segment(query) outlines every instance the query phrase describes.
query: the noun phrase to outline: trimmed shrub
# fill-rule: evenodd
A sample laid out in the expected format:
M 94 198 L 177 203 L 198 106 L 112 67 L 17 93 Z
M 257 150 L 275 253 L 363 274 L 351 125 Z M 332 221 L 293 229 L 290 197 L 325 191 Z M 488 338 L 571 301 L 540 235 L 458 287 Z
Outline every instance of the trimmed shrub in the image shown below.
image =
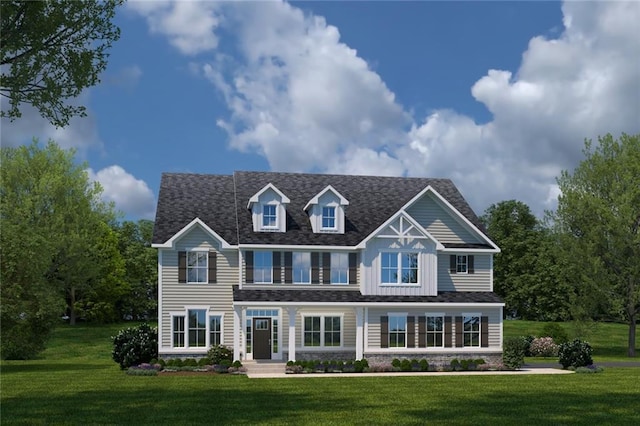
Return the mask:
M 401 371 L 406 372 L 412 371 L 412 365 L 411 361 L 407 360 L 408 359 L 403 359 L 401 362 L 400 367 Z
M 581 374 L 590 374 L 603 372 L 604 370 L 602 367 L 596 366 L 592 364 L 591 365 L 583 367 L 579 367 L 575 369 L 575 372 Z
M 154 369 L 145 369 L 133 367 L 129 367 L 126 372 L 127 375 L 138 376 L 157 376 L 158 372 L 158 370 Z
M 532 355 L 530 351 L 530 345 L 535 338 L 535 336 L 529 335 L 525 336 L 522 336 L 522 339 L 524 339 L 526 343 L 525 352 L 525 357 L 531 357 Z
M 531 355 L 535 357 L 553 357 L 558 356 L 558 350 L 559 348 L 557 344 L 555 344 L 553 338 L 549 337 L 540 337 L 542 338 L 537 338 L 532 341 L 529 348 Z
M 400 368 L 401 366 L 401 361 L 399 359 L 395 358 L 394 360 L 393 358 L 391 365 L 393 366 L 391 367 Z
M 517 369 L 521 368 L 524 363 L 525 351 L 527 344 L 526 340 L 521 337 L 512 337 L 504 340 L 503 349 L 503 364 L 507 367 L 513 369 Z
M 204 358 L 200 358 L 197 362 L 197 365 L 201 367 L 208 365 L 211 365 L 211 360 L 207 357 L 202 357 Z
M 158 336 L 157 329 L 145 323 L 135 327 L 131 327 L 120 330 L 116 336 L 112 338 L 114 347 L 112 353 L 112 357 L 115 362 L 119 363 L 121 369 L 123 370 L 129 367 L 149 362 L 158 356 Z
M 233 351 L 227 347 L 222 345 L 218 345 L 216 346 L 212 346 L 207 353 L 207 357 L 210 359 L 212 364 L 221 364 L 221 360 L 227 360 L 231 363 L 233 360 Z
M 239 368 L 243 366 L 241 362 L 238 360 L 237 360 L 232 363 L 232 367 L 237 368 Z
M 565 343 L 569 342 L 569 337 L 567 333 L 563 327 L 558 323 L 547 323 L 543 327 L 540 335 L 544 337 L 551 337 L 555 343 L 559 345 Z
M 420 369 L 420 371 L 425 372 L 429 370 L 429 365 L 426 359 L 421 359 L 419 363 Z
M 187 367 L 196 367 L 198 366 L 198 362 L 195 359 L 191 358 L 187 358 L 186 360 L 185 358 L 183 365 Z
M 592 356 L 592 349 L 589 343 L 576 339 L 574 340 L 560 345 L 558 353 L 559 358 L 559 362 L 564 368 L 573 367 L 575 368 L 588 366 L 593 364 Z

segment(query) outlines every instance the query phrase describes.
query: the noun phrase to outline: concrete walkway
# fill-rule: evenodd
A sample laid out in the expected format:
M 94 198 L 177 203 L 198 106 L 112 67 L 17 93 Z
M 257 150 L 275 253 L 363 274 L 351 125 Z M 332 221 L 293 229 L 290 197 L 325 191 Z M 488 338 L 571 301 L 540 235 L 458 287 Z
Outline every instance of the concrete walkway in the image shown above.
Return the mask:
M 403 372 L 373 373 L 307 373 L 296 374 L 274 373 L 254 373 L 248 372 L 246 377 L 253 378 L 312 378 L 339 377 L 343 378 L 360 377 L 383 377 L 430 376 L 442 376 L 451 375 L 455 376 L 466 375 L 520 375 L 543 374 L 553 375 L 554 374 L 573 374 L 573 371 L 551 368 L 538 367 L 534 368 L 528 366 L 520 370 L 512 371 L 470 371 L 448 372 Z

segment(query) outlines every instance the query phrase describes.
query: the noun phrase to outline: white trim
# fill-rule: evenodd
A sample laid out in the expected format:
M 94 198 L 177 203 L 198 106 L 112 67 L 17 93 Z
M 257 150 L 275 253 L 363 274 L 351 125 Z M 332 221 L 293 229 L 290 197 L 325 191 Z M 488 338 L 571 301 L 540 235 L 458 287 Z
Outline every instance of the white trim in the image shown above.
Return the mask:
M 462 344 L 461 348 L 478 348 L 482 347 L 482 313 L 474 312 L 461 312 L 462 324 L 462 330 L 459 332 L 462 336 Z M 464 327 L 464 321 L 465 317 L 478 317 L 479 320 L 478 325 L 478 332 L 477 330 L 478 338 L 478 346 L 466 346 L 464 343 L 464 338 L 465 334 Z M 471 332 L 466 332 L 467 334 L 476 333 L 475 330 Z M 457 334 L 457 329 L 456 332 Z
M 432 240 L 436 245 L 436 250 L 445 250 L 445 246 L 441 243 L 421 225 L 416 221 L 404 210 L 407 205 L 399 210 L 357 245 L 354 247 L 358 249 L 365 249 L 368 242 L 373 238 L 387 238 L 387 236 L 379 236 L 378 234 L 382 232 L 385 228 L 389 226 L 397 219 L 401 218 L 407 221 L 427 238 Z M 399 239 L 404 238 L 410 238 L 417 239 L 420 237 L 408 235 L 406 236 L 397 235 L 392 237 Z
M 163 256 L 164 250 L 158 248 L 158 273 L 157 277 L 158 283 L 158 307 L 157 305 L 158 312 L 157 316 L 158 322 L 159 349 L 163 347 L 163 333 L 164 329 L 163 324 L 163 302 L 162 304 L 163 296 L 163 284 Z
M 425 348 L 430 349 L 441 348 L 445 348 L 445 318 L 446 316 L 444 312 L 433 312 L 425 311 Z M 428 346 L 428 338 L 429 332 L 427 323 L 428 324 L 427 317 L 438 317 L 442 318 L 442 346 Z M 430 333 L 434 334 L 437 332 L 432 332 Z M 451 348 L 446 348 L 449 349 Z
M 321 350 L 325 351 L 329 349 L 339 349 L 344 348 L 344 312 L 302 312 L 300 313 L 301 323 L 301 329 L 299 332 L 301 337 L 300 346 L 301 350 Z M 305 317 L 320 317 L 320 346 L 307 346 L 304 344 L 305 322 Z M 324 321 L 326 317 L 340 317 L 340 346 L 326 346 L 324 336 L 325 332 Z
M 271 244 L 241 244 L 235 247 L 241 249 L 265 250 L 282 251 L 302 251 L 306 250 L 317 251 L 354 251 L 358 250 L 358 246 L 340 246 L 318 245 L 293 245 Z
M 224 321 L 225 313 L 220 311 L 210 311 L 207 315 L 207 337 L 206 339 L 208 343 L 208 347 L 212 347 L 212 343 L 210 339 L 211 334 L 210 325 L 210 318 L 213 316 L 220 316 L 220 345 L 226 345 L 225 338 L 225 332 Z
M 196 226 L 200 226 L 205 232 L 216 239 L 220 242 L 220 250 L 225 250 L 234 249 L 238 246 L 233 246 L 228 243 L 218 234 L 203 222 L 200 218 L 196 217 L 187 225 L 180 230 L 164 243 L 156 243 L 151 245 L 151 247 L 156 248 L 175 248 L 175 242 Z
M 408 349 L 408 334 L 409 336 L 408 329 L 409 325 L 408 316 L 409 316 L 407 312 L 388 312 L 386 316 L 387 316 L 387 336 L 389 340 L 387 341 L 388 349 L 396 350 L 397 349 Z M 392 347 L 390 344 L 391 336 L 390 321 L 391 317 L 395 317 L 404 318 L 405 322 L 404 338 L 405 346 L 401 347 L 395 346 Z M 381 345 L 384 342 L 380 341 Z M 395 332 L 397 334 L 401 333 Z
M 443 248 L 440 252 L 453 254 L 458 253 L 468 253 L 473 254 L 477 253 L 482 254 L 493 254 L 500 253 L 500 249 L 488 249 L 468 248 Z
M 252 204 L 259 202 L 259 198 L 263 193 L 269 189 L 273 190 L 280 198 L 282 204 L 286 204 L 290 203 L 290 199 L 279 190 L 270 182 L 259 191 L 250 198 L 246 208 L 251 210 Z
M 257 306 L 264 306 L 265 308 L 271 308 L 275 306 L 310 307 L 327 307 L 331 306 L 340 307 L 360 307 L 385 308 L 402 307 L 409 308 L 418 307 L 423 308 L 427 307 L 434 308 L 464 308 L 468 307 L 472 308 L 487 307 L 504 307 L 505 303 L 457 303 L 435 302 L 294 302 L 272 301 L 234 301 L 232 306 L 241 306 L 254 309 Z
M 387 248 L 378 250 L 379 268 L 378 272 L 380 278 L 378 283 L 380 287 L 421 287 L 423 284 L 420 279 L 422 262 L 421 259 L 423 252 L 412 249 L 385 249 Z M 417 283 L 405 283 L 401 282 L 402 276 L 401 272 L 402 270 L 402 260 L 400 256 L 402 254 L 415 254 L 417 258 Z M 386 253 L 397 254 L 398 259 L 397 274 L 398 281 L 394 282 L 382 282 L 382 255 Z
M 333 192 L 339 199 L 340 206 L 349 205 L 349 201 L 330 185 L 327 185 L 324 189 L 317 194 L 307 203 L 303 209 L 305 212 L 311 205 L 315 205 L 319 204 L 319 198 L 323 195 L 328 191 Z

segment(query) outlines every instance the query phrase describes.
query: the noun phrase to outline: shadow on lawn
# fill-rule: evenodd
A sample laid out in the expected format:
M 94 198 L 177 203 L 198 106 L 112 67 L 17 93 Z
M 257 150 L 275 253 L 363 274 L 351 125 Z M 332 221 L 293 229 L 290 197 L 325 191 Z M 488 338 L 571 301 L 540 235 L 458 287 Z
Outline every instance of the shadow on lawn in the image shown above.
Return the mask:
M 85 371 L 90 370 L 92 371 L 109 369 L 113 368 L 112 366 L 99 364 L 66 363 L 41 363 L 25 361 L 27 362 L 13 363 L 13 360 L 11 364 L 3 363 L 0 369 L 3 375 L 15 373 L 43 373 L 41 372 L 49 373 L 69 371 L 76 371 L 80 370 Z

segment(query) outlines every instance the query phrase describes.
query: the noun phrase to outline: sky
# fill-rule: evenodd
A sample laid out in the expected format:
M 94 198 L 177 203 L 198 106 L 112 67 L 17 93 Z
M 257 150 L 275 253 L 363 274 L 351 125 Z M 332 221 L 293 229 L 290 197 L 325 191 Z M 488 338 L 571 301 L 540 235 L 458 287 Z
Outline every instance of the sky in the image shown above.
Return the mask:
M 112 47 L 108 66 L 97 86 L 85 90 L 76 101 L 87 107 L 88 117 L 73 119 L 66 128 L 54 128 L 29 107 L 23 108 L 23 117 L 13 122 L 2 119 L 1 142 L 4 147 L 29 143 L 33 137 L 54 140 L 64 148 L 76 148 L 78 161 L 87 162 L 89 177 L 102 185 L 104 201 L 112 201 L 128 220 L 153 219 L 162 172 L 230 174 L 235 170 L 356 174 L 451 178 L 479 216 L 491 205 L 510 198 L 525 202 L 537 216 L 555 207 L 559 192 L 555 180 L 562 170 L 573 170 L 582 158 L 583 139 L 611 133 L 615 137 L 640 132 L 640 2 L 518 2 L 373 2 L 293 2 L 131 1 L 119 9 L 115 19 L 122 36 Z

